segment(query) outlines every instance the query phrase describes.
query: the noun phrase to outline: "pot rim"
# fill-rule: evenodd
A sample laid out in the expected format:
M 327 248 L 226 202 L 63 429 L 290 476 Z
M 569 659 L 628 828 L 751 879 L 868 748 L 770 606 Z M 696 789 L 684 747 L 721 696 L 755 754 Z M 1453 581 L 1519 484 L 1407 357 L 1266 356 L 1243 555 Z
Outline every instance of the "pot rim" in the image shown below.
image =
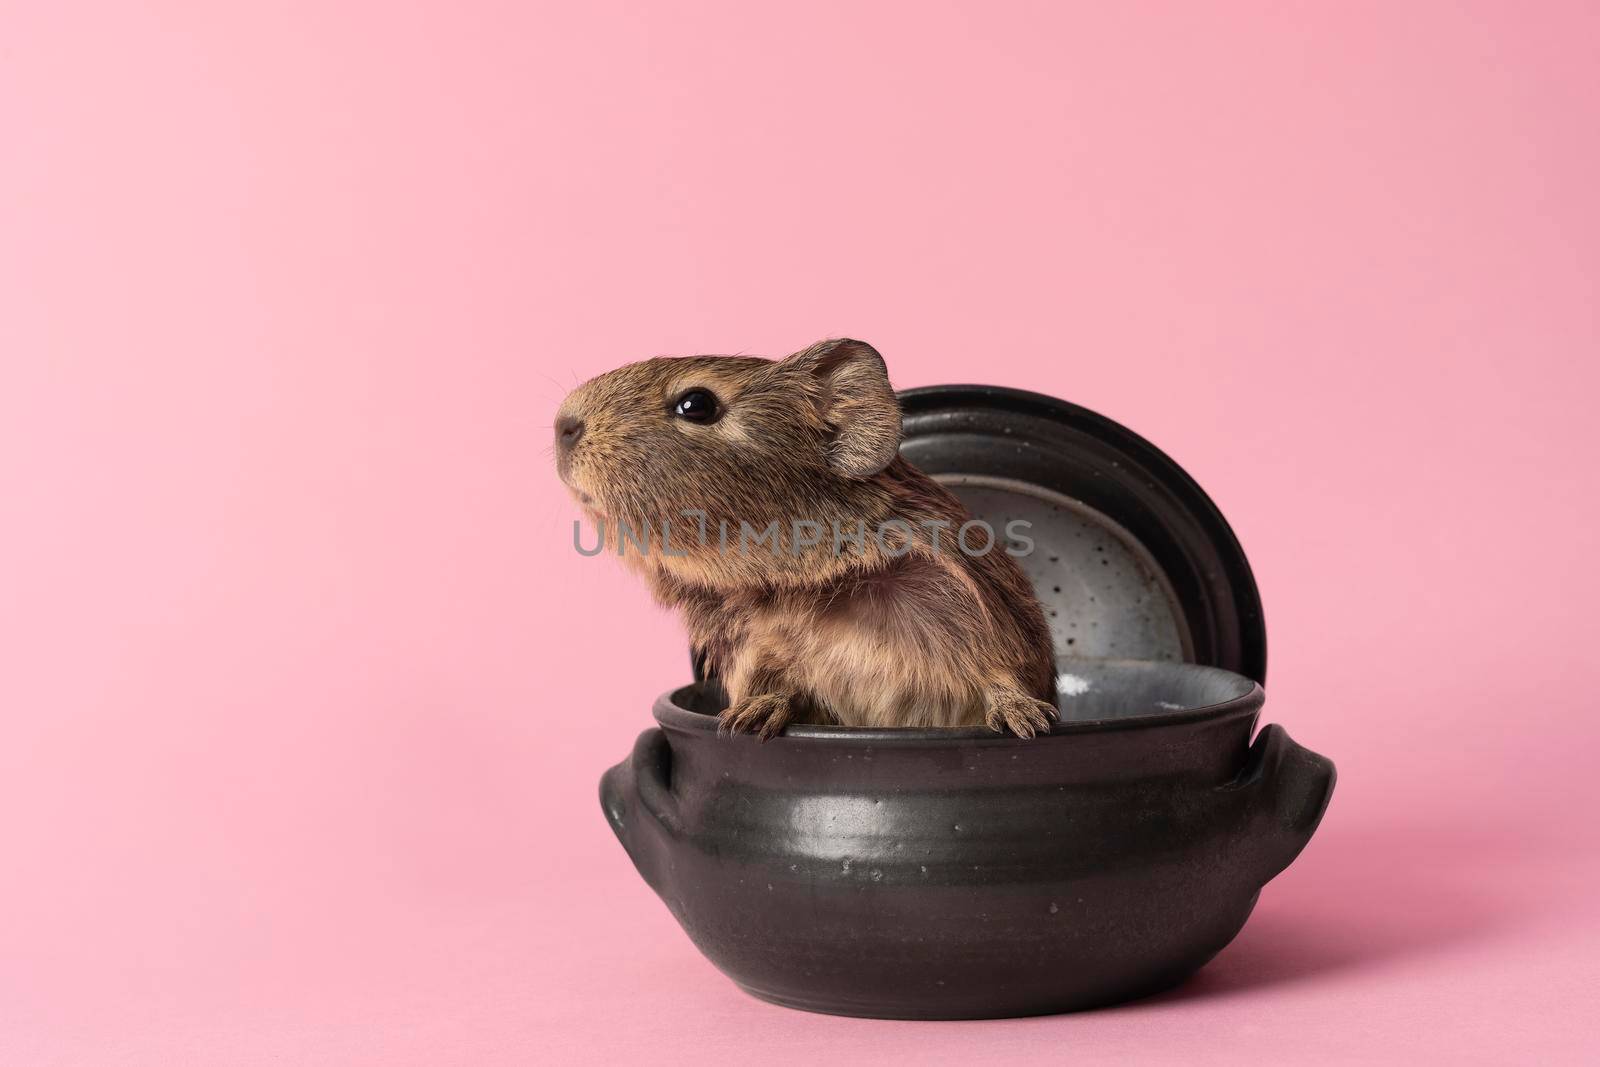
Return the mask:
M 850 745 L 874 745 L 888 742 L 926 746 L 977 742 L 990 745 L 1032 745 L 1050 739 L 1087 734 L 1159 728 L 1208 721 L 1219 721 L 1237 715 L 1256 715 L 1266 700 L 1261 684 L 1245 676 L 1222 668 L 1190 663 L 1163 663 L 1159 666 L 1219 673 L 1249 684 L 1242 694 L 1210 704 L 1116 718 L 1057 720 L 1048 731 L 1030 740 L 995 732 L 985 727 L 851 727 L 835 725 L 788 725 L 771 743 L 786 741 L 825 741 Z M 660 726 L 712 735 L 718 732 L 718 718 L 683 706 L 686 695 L 701 685 L 697 682 L 672 689 L 658 696 L 652 713 Z M 1121 659 L 1095 659 L 1093 664 L 1114 667 L 1151 667 L 1152 661 Z

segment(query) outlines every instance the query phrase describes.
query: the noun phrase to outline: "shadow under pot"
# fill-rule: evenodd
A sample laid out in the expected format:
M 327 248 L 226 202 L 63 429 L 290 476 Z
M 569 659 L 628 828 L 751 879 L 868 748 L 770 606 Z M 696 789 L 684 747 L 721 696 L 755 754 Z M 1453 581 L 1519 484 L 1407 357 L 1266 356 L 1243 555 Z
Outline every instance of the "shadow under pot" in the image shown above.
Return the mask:
M 1060 723 L 1029 742 L 979 729 L 862 729 L 794 725 L 772 742 L 717 734 L 715 712 L 697 685 L 663 695 L 630 758 L 604 774 L 600 791 L 605 815 L 639 871 L 705 955 L 746 991 L 777 1004 L 834 1014 L 913 1019 L 981 1018 L 1051 1013 L 1108 1004 L 1168 988 L 1196 971 L 1240 931 L 1263 885 L 1295 859 L 1318 825 L 1334 784 L 1334 765 L 1269 725 L 1249 741 L 1265 695 L 1255 681 L 1227 671 L 1193 664 L 1069 659 L 1060 662 Z

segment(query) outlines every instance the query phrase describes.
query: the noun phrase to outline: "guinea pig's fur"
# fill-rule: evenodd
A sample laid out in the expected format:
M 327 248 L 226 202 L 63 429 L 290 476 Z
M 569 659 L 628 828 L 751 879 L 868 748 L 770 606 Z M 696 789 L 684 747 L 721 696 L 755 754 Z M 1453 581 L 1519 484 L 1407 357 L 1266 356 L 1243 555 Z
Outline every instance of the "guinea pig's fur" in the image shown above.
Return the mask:
M 862 341 L 824 341 L 780 361 L 732 356 L 656 358 L 624 366 L 579 386 L 563 402 L 557 420 L 557 469 L 607 544 L 646 578 L 659 602 L 681 610 L 697 654 L 727 692 L 723 726 L 770 738 L 790 722 L 837 723 L 853 727 L 985 725 L 1027 737 L 1050 726 L 1054 680 L 1051 639 L 1034 591 L 998 536 L 984 555 L 960 550 L 956 531 L 971 517 L 953 495 L 898 455 L 900 412 L 880 354 Z M 715 396 L 715 421 L 692 421 L 675 413 L 681 399 L 697 389 Z M 777 551 L 754 539 L 776 520 Z M 794 519 L 818 523 L 797 538 Z

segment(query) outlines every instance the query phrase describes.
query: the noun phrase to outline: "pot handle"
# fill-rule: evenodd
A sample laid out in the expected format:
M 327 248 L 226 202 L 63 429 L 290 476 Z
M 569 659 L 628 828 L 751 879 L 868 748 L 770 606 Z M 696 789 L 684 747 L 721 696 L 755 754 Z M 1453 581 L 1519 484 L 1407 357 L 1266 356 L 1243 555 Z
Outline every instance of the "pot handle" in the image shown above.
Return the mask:
M 681 828 L 678 802 L 670 787 L 671 750 L 660 728 L 651 728 L 640 735 L 629 758 L 607 770 L 601 778 L 599 792 L 602 809 L 612 829 L 645 881 L 660 892 L 665 871 L 662 832 L 675 833 Z
M 1251 862 L 1257 871 L 1257 885 L 1263 885 L 1288 867 L 1306 845 L 1322 819 L 1336 781 L 1336 770 L 1332 761 L 1294 742 L 1282 726 L 1271 724 L 1262 729 L 1249 750 L 1244 767 L 1223 790 L 1250 792 L 1245 847 L 1253 853 Z
M 677 799 L 670 789 L 672 754 L 664 733 L 660 728 L 651 728 L 640 734 L 628 759 L 609 769 L 601 779 L 600 796 L 602 807 L 618 836 L 627 844 L 630 824 L 640 814 L 647 814 L 667 829 L 677 832 L 681 827 Z
M 676 832 L 681 829 L 678 801 L 671 789 L 672 751 L 665 734 L 659 727 L 643 732 L 636 742 L 630 761 L 636 780 L 636 787 L 641 804 L 668 830 Z

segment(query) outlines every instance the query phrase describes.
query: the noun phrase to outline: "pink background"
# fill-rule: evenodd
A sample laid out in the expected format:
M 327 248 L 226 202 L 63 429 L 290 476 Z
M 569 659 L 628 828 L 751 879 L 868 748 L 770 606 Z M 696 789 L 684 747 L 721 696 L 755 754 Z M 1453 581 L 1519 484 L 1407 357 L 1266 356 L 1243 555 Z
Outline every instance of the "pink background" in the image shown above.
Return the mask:
M 1600 10 L 1592 4 L 343 4 L 11 3 L 0 22 L 0 1062 L 31 1063 L 516 1063 L 1170 1060 L 1594 1062 L 1600 938 L 1595 637 L 1600 246 Z M 650 699 L 687 674 L 680 631 L 612 561 L 579 559 L 546 450 L 555 403 L 580 377 L 656 352 L 784 352 L 841 332 L 879 345 L 899 386 L 977 379 L 1053 392 L 1122 420 L 1180 459 L 1232 519 L 1258 573 L 1272 631 L 1269 718 L 1340 763 L 1341 783 L 1323 830 L 1231 948 L 1184 990 L 1115 1011 L 1027 1021 L 911 1025 L 810 1016 L 752 1002 L 704 963 L 630 867 L 599 814 L 594 783 L 647 723 Z

